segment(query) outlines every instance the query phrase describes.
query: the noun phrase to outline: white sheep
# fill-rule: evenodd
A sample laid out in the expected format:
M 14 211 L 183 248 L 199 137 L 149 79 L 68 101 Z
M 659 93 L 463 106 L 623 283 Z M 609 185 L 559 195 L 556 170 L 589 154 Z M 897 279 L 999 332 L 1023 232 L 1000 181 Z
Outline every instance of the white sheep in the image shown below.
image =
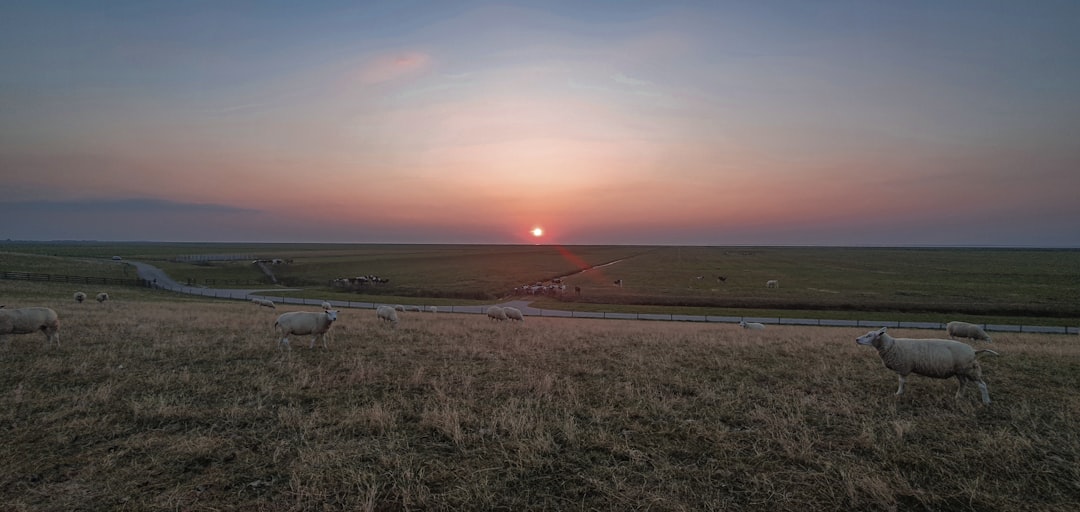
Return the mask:
M 740 321 L 739 324 L 742 328 L 752 330 L 765 330 L 765 325 L 761 323 L 756 322 L 752 322 Z
M 779 281 L 774 279 L 772 280 L 768 280 L 766 283 L 766 287 L 769 288 L 779 288 Z
M 520 321 L 524 322 L 524 318 L 522 313 L 519 309 L 512 307 L 507 306 L 502 308 L 506 318 L 512 321 Z
M 108 300 L 109 300 L 109 295 L 105 292 L 99 292 L 96 297 L 96 299 L 99 303 L 103 303 Z
M 83 303 L 86 299 L 87 295 L 83 292 L 79 291 L 74 293 L 74 300 L 78 303 Z
M 985 352 L 995 355 L 1000 354 L 988 349 L 976 350 L 964 343 L 953 340 L 894 338 L 886 334 L 887 328 L 883 327 L 856 338 L 856 344 L 871 346 L 877 349 L 885 367 L 898 373 L 899 385 L 896 395 L 902 395 L 907 374 L 913 373 L 933 378 L 945 379 L 955 376 L 959 383 L 955 398 L 960 399 L 962 389 L 967 381 L 975 382 L 980 390 L 983 403 L 988 405 L 990 401 L 987 386 L 981 375 L 981 367 L 977 359 L 978 354 Z
M 252 302 L 259 305 L 259 306 L 273 308 L 271 309 L 276 309 L 275 303 L 272 300 L 259 298 L 256 297 L 251 299 Z
M 505 313 L 504 309 L 498 306 L 490 306 L 486 311 L 487 316 L 491 319 L 497 321 L 507 320 L 507 316 Z
M 398 321 L 397 310 L 396 312 L 395 308 L 387 305 L 382 305 L 377 308 L 376 312 L 379 319 L 385 322 L 389 322 L 393 324 L 393 325 L 397 325 Z
M 403 312 L 405 311 L 405 307 L 404 306 L 399 304 L 400 305 L 397 305 L 393 306 L 393 309 L 397 311 Z
M 438 311 L 438 307 L 433 305 L 428 307 L 428 311 L 432 313 L 437 313 Z
M 958 321 L 952 321 L 947 324 L 946 328 L 948 335 L 952 338 L 967 338 L 977 340 L 982 340 L 988 342 L 992 342 L 991 338 L 982 328 L 977 325 L 970 323 Z
M 303 335 L 314 334 L 308 349 L 313 348 L 317 340 L 321 338 L 324 348 L 328 348 L 326 342 L 325 335 L 332 326 L 333 322 L 337 319 L 338 310 L 328 310 L 320 312 L 311 312 L 301 311 L 284 313 L 278 316 L 273 326 L 282 336 L 279 346 L 283 345 L 291 349 L 288 339 L 289 334 Z
M 4 309 L 0 305 L 0 338 L 8 334 L 26 334 L 41 331 L 45 334 L 47 344 L 54 341 L 59 347 L 59 320 L 55 311 L 46 307 L 33 307 L 9 309 Z
M 323 301 L 321 304 L 322 309 L 324 310 L 328 310 L 332 309 L 332 305 L 328 302 L 327 301 Z

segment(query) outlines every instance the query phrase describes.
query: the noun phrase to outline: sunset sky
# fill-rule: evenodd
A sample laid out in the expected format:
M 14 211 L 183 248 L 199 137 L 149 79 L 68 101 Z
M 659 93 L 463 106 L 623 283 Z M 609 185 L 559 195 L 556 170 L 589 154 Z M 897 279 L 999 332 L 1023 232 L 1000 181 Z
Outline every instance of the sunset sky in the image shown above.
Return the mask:
M 329 2 L 5 2 L 0 12 L 0 239 L 45 240 L 61 239 L 193 241 L 767 245 L 999 245 L 1080 247 L 1080 1 L 853 1 L 669 2 L 605 1 Z

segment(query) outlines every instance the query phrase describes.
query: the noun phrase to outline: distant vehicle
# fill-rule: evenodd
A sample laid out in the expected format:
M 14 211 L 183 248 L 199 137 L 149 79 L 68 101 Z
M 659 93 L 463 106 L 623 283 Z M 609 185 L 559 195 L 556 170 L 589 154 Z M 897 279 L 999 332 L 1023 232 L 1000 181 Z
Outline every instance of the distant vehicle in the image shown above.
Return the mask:
M 122 259 L 122 257 L 118 256 L 112 256 L 112 258 L 111 259 L 115 261 L 121 261 Z

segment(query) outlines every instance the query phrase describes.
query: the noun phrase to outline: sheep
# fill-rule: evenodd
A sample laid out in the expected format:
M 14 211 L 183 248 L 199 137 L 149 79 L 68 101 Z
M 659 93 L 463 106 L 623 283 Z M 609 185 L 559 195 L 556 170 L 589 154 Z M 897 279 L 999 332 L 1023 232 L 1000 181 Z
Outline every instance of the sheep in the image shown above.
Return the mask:
M 756 322 L 752 322 L 740 321 L 739 324 L 742 328 L 752 330 L 765 330 L 765 325 L 761 323 Z
M 109 295 L 105 292 L 99 292 L 96 297 L 96 299 L 99 303 L 103 303 L 108 300 L 109 300 Z
M 486 311 L 488 317 L 493 320 L 498 321 L 506 320 L 507 316 L 503 308 L 496 306 L 490 306 Z
M 399 304 L 400 305 L 397 305 L 393 306 L 393 309 L 397 311 L 403 312 L 405 311 L 405 307 L 404 306 Z
M 284 313 L 278 316 L 273 326 L 282 336 L 279 346 L 283 345 L 292 350 L 287 337 L 291 334 L 304 335 L 310 334 L 314 335 L 308 349 L 314 348 L 316 340 L 322 338 L 324 349 L 328 348 L 326 342 L 325 335 L 337 318 L 338 310 L 327 310 L 320 312 L 311 312 L 301 311 Z
M 324 310 L 328 310 L 332 309 L 332 305 L 327 301 L 323 301 L 321 304 L 322 309 Z
M 778 280 L 772 279 L 773 280 L 768 280 L 766 283 L 766 287 L 769 288 L 779 288 L 779 284 Z
M 395 308 L 387 305 L 382 305 L 377 308 L 376 312 L 379 319 L 386 322 L 390 322 L 394 325 L 397 325 L 398 321 L 397 310 L 396 312 Z
M 259 298 L 252 298 L 251 301 L 256 304 L 262 307 L 268 307 L 272 309 L 276 309 L 275 303 L 272 300 Z
M 991 338 L 982 328 L 977 325 L 965 322 L 957 321 L 951 321 L 945 327 L 950 338 L 968 338 L 976 340 L 982 340 L 989 343 L 992 342 Z
M 981 376 L 981 367 L 977 359 L 977 355 L 984 352 L 996 355 L 1000 354 L 988 349 L 976 350 L 964 343 L 953 340 L 894 338 L 886 334 L 887 328 L 883 327 L 856 338 L 856 344 L 875 347 L 885 366 L 898 374 L 899 386 L 896 395 L 902 396 L 907 375 L 912 373 L 933 378 L 945 379 L 955 376 L 959 383 L 955 397 L 959 399 L 965 383 L 969 381 L 975 382 L 980 390 L 983 404 L 989 404 L 990 400 L 987 387 Z
M 0 338 L 7 334 L 24 334 L 41 331 L 45 334 L 47 345 L 53 341 L 59 348 L 59 322 L 57 314 L 54 310 L 46 307 L 33 307 L 10 309 L 4 309 L 0 305 Z
M 428 307 L 428 311 L 432 313 L 437 313 L 438 311 L 438 307 L 433 305 Z
M 83 292 L 79 291 L 74 293 L 74 300 L 78 303 L 83 303 L 86 299 L 87 295 Z
M 524 318 L 522 313 L 519 309 L 512 307 L 503 307 L 502 309 L 506 318 L 512 321 L 519 321 L 524 322 Z

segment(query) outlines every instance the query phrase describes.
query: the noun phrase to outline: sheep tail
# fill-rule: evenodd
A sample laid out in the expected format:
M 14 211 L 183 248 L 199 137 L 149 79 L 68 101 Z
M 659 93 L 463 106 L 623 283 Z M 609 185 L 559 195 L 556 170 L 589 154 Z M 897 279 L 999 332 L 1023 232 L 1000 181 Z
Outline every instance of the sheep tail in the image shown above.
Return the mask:
M 984 352 L 991 354 L 995 356 L 1000 356 L 1000 354 L 992 350 L 988 349 L 980 349 L 975 351 L 976 356 L 977 355 Z

